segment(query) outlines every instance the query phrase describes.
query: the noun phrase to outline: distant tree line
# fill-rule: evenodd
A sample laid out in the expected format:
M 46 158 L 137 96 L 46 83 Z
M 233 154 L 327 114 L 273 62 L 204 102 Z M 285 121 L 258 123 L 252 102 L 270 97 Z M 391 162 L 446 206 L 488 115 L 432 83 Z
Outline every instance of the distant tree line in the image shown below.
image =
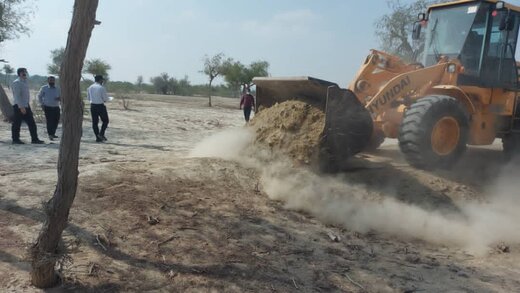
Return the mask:
M 208 84 L 192 85 L 187 76 L 177 78 L 165 72 L 159 74 L 150 78 L 149 83 L 145 82 L 142 75 L 137 76 L 136 82 L 120 81 L 114 81 L 109 78 L 110 65 L 105 61 L 97 58 L 85 60 L 83 71 L 85 75 L 81 82 L 81 90 L 85 91 L 88 86 L 94 82 L 93 77 L 98 74 L 103 75 L 107 81 L 105 85 L 109 92 L 125 94 L 134 93 L 191 96 L 209 96 L 214 95 L 228 97 L 238 97 L 242 88 L 250 88 L 254 76 L 267 76 L 269 63 L 265 61 L 256 61 L 247 66 L 238 61 L 225 57 L 222 52 L 212 57 L 205 56 L 203 60 L 203 68 L 200 72 L 208 76 Z M 59 84 L 59 73 L 64 54 L 64 47 L 50 51 L 51 63 L 47 67 L 47 74 L 57 76 L 57 83 Z M 8 86 L 16 78 L 15 69 L 5 64 L 0 75 L 0 83 Z M 47 76 L 29 75 L 29 82 L 32 89 L 37 90 L 47 82 Z M 213 86 L 213 82 L 217 77 L 221 77 L 225 83 Z
M 138 82 L 116 81 L 110 80 L 106 83 L 106 87 L 110 92 L 124 94 L 140 93 L 147 94 L 161 94 L 170 95 L 193 96 L 207 96 L 208 88 L 208 84 L 192 85 L 189 81 L 186 75 L 183 79 L 179 80 L 172 77 L 167 79 L 171 82 L 167 86 L 166 92 L 163 92 L 164 88 L 160 86 L 160 84 L 155 85 L 152 81 L 150 83 Z M 212 90 L 213 95 L 228 97 L 235 97 L 236 94 L 234 89 L 225 84 L 221 84 L 213 87 Z M 47 76 L 35 75 L 29 75 L 29 84 L 32 90 L 39 90 L 39 88 L 47 83 Z M 17 78 L 16 73 L 8 72 L 7 74 L 4 69 L 0 76 L 0 84 L 7 88 Z M 93 78 L 84 78 L 81 82 L 81 90 L 86 92 L 86 88 L 94 82 Z M 164 75 L 161 74 L 152 78 L 151 80 Z M 59 78 L 57 78 L 57 82 L 59 85 Z

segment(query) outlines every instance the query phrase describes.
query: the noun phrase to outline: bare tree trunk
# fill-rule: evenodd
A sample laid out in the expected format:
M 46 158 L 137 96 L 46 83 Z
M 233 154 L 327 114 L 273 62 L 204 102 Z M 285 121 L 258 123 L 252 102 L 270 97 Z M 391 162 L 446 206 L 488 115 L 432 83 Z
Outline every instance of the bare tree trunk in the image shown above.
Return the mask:
M 63 119 L 63 133 L 61 141 L 57 168 L 58 174 L 58 180 L 53 197 L 47 203 L 45 208 L 46 218 L 36 242 L 31 249 L 32 262 L 31 281 L 34 286 L 41 288 L 48 288 L 57 284 L 58 277 L 55 271 L 55 265 L 61 254 L 59 247 L 62 233 L 67 224 L 69 212 L 76 194 L 78 175 L 78 162 L 80 142 L 82 131 L 83 110 L 80 92 L 80 80 L 83 63 L 92 31 L 96 22 L 95 17 L 98 4 L 98 0 L 75 0 L 72 21 L 60 73 L 60 79 L 62 87 Z
M 2 114 L 7 121 L 11 122 L 13 118 L 14 114 L 13 110 L 12 105 L 9 100 L 6 93 L 1 85 L 0 86 L 0 109 Z
M 210 79 L 209 86 L 209 107 L 212 107 L 211 95 L 212 89 L 212 79 Z

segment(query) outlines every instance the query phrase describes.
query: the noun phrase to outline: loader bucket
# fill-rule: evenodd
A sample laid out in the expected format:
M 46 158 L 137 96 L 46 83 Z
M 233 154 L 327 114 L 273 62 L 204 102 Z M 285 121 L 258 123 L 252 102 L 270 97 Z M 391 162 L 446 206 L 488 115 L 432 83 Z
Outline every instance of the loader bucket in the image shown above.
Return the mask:
M 288 100 L 300 100 L 310 104 L 322 110 L 325 109 L 327 90 L 329 86 L 337 86 L 337 84 L 327 81 L 311 77 L 278 77 L 274 78 L 270 77 L 254 77 L 253 82 L 256 86 L 256 95 L 257 109 L 259 110 L 270 107 L 275 104 Z
M 257 77 L 252 80 L 256 85 L 257 109 L 267 108 L 277 103 L 289 100 L 300 100 L 310 104 L 325 112 L 325 126 L 321 136 L 319 151 L 319 163 L 321 171 L 332 172 L 339 171 L 346 160 L 352 156 L 360 152 L 368 145 L 373 129 L 373 124 L 371 116 L 352 91 L 340 88 L 337 84 L 327 81 L 310 77 L 271 78 Z
M 370 114 L 357 98 L 352 91 L 340 88 L 336 86 L 328 88 L 328 93 L 326 101 L 325 118 L 325 126 L 322 135 L 320 145 L 319 159 L 320 169 L 326 172 L 335 172 L 340 170 L 347 159 L 363 150 L 369 144 L 373 129 L 373 122 Z

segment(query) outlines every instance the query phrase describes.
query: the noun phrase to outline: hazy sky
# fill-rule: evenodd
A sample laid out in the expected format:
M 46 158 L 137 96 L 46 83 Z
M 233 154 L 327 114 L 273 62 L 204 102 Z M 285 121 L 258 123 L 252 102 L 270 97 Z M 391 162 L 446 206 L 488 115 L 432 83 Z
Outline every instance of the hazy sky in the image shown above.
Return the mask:
M 138 75 L 143 75 L 145 82 L 164 71 L 177 79 L 187 75 L 192 84 L 206 83 L 206 77 L 199 72 L 203 66 L 202 59 L 206 54 L 210 56 L 222 52 L 227 56 L 246 64 L 259 60 L 264 60 L 270 63 L 271 76 L 296 76 L 307 75 L 329 80 L 345 86 L 352 78 L 371 48 L 377 48 L 377 41 L 374 35 L 374 21 L 389 11 L 385 0 L 354 1 L 350 0 L 190 0 L 100 0 L 97 15 L 102 24 L 94 29 L 86 58 L 99 58 L 109 63 L 112 67 L 110 74 L 112 80 L 136 81 Z M 35 13 L 28 25 L 32 31 L 31 35 L 5 42 L 0 50 L 1 58 L 7 59 L 12 67 L 27 67 L 31 74 L 47 75 L 46 67 L 50 62 L 50 50 L 65 46 L 73 5 L 73 0 L 35 0 Z

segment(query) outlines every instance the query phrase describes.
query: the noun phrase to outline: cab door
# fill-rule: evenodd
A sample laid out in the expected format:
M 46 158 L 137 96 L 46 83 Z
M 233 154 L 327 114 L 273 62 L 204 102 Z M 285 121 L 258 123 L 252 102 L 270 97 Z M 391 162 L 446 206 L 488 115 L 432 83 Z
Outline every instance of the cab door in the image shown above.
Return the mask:
M 482 61 L 481 74 L 480 78 L 485 87 L 498 88 L 504 88 L 515 89 L 519 88 L 517 66 L 515 58 L 517 43 L 519 23 L 520 18 L 517 12 L 505 10 L 492 12 L 488 27 L 484 53 Z

